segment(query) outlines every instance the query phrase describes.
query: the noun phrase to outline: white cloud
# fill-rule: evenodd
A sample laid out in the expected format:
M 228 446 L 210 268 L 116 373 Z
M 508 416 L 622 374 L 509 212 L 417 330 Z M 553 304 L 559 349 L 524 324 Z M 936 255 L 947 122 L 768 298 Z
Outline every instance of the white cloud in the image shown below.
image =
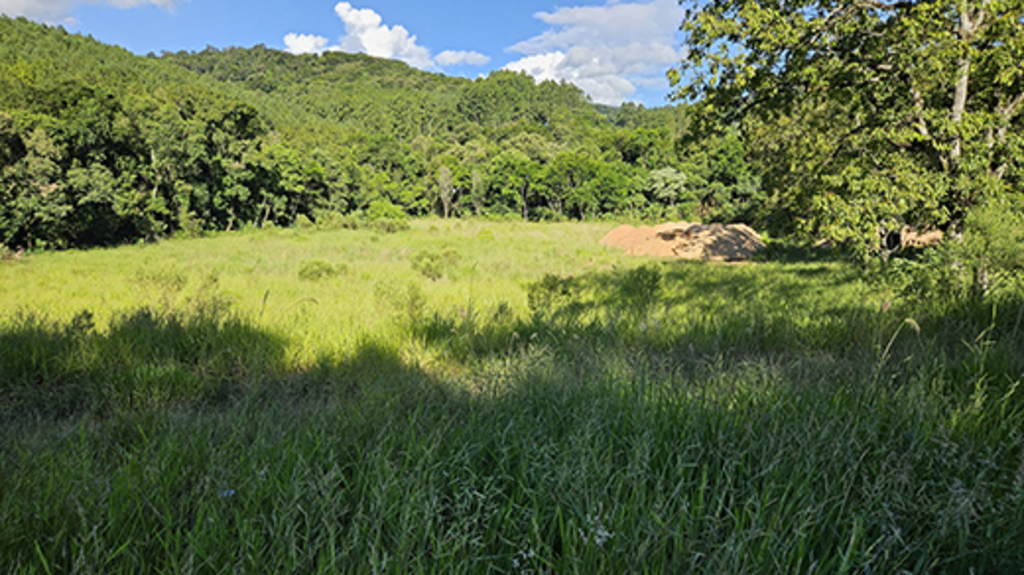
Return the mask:
M 438 65 L 443 66 L 465 65 L 480 66 L 487 64 L 491 59 L 487 56 L 474 51 L 455 51 L 447 50 L 438 54 L 435 59 Z
M 287 47 L 287 51 L 293 54 L 305 54 L 309 53 L 320 54 L 326 50 L 328 46 L 329 40 L 325 37 L 313 35 L 290 33 L 284 37 L 284 42 Z
M 350 2 L 339 2 L 335 7 L 335 12 L 344 24 L 345 34 L 337 45 L 330 46 L 328 39 L 318 35 L 292 33 L 285 36 L 284 41 L 288 51 L 295 54 L 310 53 L 320 54 L 326 51 L 342 51 L 352 53 L 365 53 L 371 56 L 399 60 L 420 69 L 434 69 L 438 66 L 469 65 L 484 65 L 491 59 L 479 52 L 446 50 L 433 57 L 429 49 L 416 43 L 418 38 L 401 25 L 387 26 L 380 15 L 373 10 L 355 8 Z
M 565 80 L 579 86 L 596 102 L 618 106 L 636 91 L 636 85 L 651 86 L 659 82 L 668 89 L 663 73 L 683 57 L 676 34 L 684 13 L 675 0 L 655 0 L 644 3 L 621 3 L 611 0 L 606 5 L 560 8 L 551 13 L 540 12 L 534 16 L 552 27 L 539 35 L 511 46 L 508 51 L 522 53 L 525 57 L 505 65 L 507 69 L 527 72 L 539 80 Z
M 24 16 L 33 20 L 49 22 L 70 22 L 72 8 L 77 4 L 83 3 L 83 0 L 0 0 L 0 13 L 12 17 Z M 131 8 L 146 4 L 153 4 L 169 10 L 174 8 L 178 2 L 174 0 L 85 0 L 84 3 L 95 4 L 106 4 L 123 9 Z
M 430 68 L 434 65 L 429 50 L 417 44 L 415 35 L 410 35 L 407 29 L 400 25 L 390 27 L 384 24 L 380 15 L 370 9 L 355 9 L 349 2 L 340 2 L 335 7 L 335 12 L 344 23 L 346 33 L 340 44 L 341 50 L 348 52 L 363 52 L 371 56 L 386 58 L 397 59 L 417 68 Z

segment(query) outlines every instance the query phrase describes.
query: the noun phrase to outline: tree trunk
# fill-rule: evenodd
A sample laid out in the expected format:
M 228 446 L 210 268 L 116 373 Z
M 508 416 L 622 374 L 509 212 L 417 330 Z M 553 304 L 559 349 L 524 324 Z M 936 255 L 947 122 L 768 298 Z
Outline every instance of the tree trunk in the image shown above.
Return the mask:
M 962 123 L 968 97 L 971 62 L 967 56 L 960 56 L 958 60 L 957 78 L 951 110 L 951 120 L 957 132 L 952 143 L 950 157 L 953 170 L 958 168 L 962 154 L 962 138 L 959 132 L 959 127 Z M 974 36 L 982 28 L 985 18 L 985 12 L 979 11 L 972 15 L 965 2 L 960 12 L 957 33 L 961 42 L 968 48 Z
M 951 110 L 951 119 L 958 132 L 954 137 L 950 153 L 951 165 L 954 169 L 959 166 L 962 153 L 962 138 L 959 132 L 959 127 L 962 123 L 963 117 L 965 111 L 968 94 L 970 69 L 970 61 L 965 58 L 958 59 L 958 72 L 957 81 L 954 92 L 953 104 Z

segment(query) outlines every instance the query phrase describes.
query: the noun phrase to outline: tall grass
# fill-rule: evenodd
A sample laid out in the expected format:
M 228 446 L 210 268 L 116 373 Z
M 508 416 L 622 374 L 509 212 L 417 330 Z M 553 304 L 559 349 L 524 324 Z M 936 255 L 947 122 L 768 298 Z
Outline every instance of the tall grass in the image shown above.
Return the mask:
M 1024 336 L 1014 327 L 1019 295 L 993 306 L 927 307 L 899 301 L 852 266 L 834 263 L 719 265 L 634 261 L 595 246 L 601 227 L 426 222 L 404 233 L 273 231 L 87 253 L 44 254 L 0 267 L 0 491 L 0 566 L 10 572 L 396 572 L 1014 573 L 1024 564 L 1024 463 L 1020 391 Z M 88 277 L 108 269 L 104 287 L 86 281 L 58 290 L 59 278 Z M 444 273 L 423 274 L 421 253 L 438 254 Z

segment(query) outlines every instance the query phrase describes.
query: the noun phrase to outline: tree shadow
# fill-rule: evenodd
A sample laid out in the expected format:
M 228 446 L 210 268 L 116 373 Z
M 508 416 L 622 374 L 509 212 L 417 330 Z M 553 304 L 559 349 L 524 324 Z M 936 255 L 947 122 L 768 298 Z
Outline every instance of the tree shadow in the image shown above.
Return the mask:
M 909 301 L 892 301 L 891 295 L 868 282 L 857 267 L 820 263 L 772 266 L 711 264 L 700 262 L 665 262 L 626 269 L 564 277 L 548 276 L 527 286 L 531 315 L 519 318 L 503 310 L 462 308 L 426 314 L 412 322 L 412 334 L 426 346 L 439 351 L 452 361 L 468 364 L 480 359 L 507 356 L 540 345 L 570 363 L 585 353 L 601 353 L 665 359 L 686 365 L 710 361 L 802 362 L 812 358 L 856 364 L 869 371 L 883 368 L 902 373 L 932 369 L 955 382 L 968 382 L 970 368 L 981 374 L 978 362 L 984 361 L 984 373 L 1001 381 L 1016 381 L 1024 374 L 1024 320 L 1023 297 L 1002 305 L 1014 311 L 994 318 L 984 306 L 929 315 Z
M 856 503 L 868 506 L 873 497 L 848 470 L 864 463 L 866 450 L 841 450 L 846 435 L 877 434 L 905 443 L 917 441 L 911 415 L 899 418 L 884 411 L 892 401 L 904 408 L 914 400 L 887 395 L 890 383 L 850 391 L 846 384 L 875 376 L 878 357 L 903 320 L 855 297 L 856 273 L 815 266 L 756 271 L 737 266 L 671 263 L 569 277 L 547 276 L 529 287 L 531 314 L 523 318 L 502 304 L 486 311 L 465 307 L 428 313 L 410 305 L 409 334 L 421 345 L 466 369 L 460 375 L 496 386 L 492 394 L 408 357 L 396 346 L 369 337 L 344 356 L 326 356 L 307 369 L 288 366 L 285 338 L 258 328 L 216 306 L 173 312 L 143 308 L 116 317 L 107 331 L 96 330 L 88 313 L 62 324 L 27 315 L 0 329 L 0 418 L 27 410 L 59 418 L 91 413 L 145 413 L 170 405 L 209 406 L 216 426 L 189 442 L 199 418 L 187 420 L 165 445 L 181 454 L 214 436 L 232 446 L 225 470 L 202 458 L 178 479 L 191 488 L 161 495 L 168 500 L 206 497 L 229 510 L 242 505 L 243 485 L 262 496 L 249 510 L 300 508 L 288 521 L 302 526 L 308 510 L 329 509 L 322 524 L 354 532 L 357 522 L 341 503 L 341 493 L 352 493 L 352 508 L 369 499 L 386 543 L 403 559 L 430 555 L 419 542 L 402 549 L 400 531 L 417 525 L 419 541 L 461 523 L 477 525 L 481 516 L 503 525 L 501 536 L 522 530 L 505 511 L 462 505 L 466 492 L 522 505 L 556 567 L 570 560 L 592 512 L 589 501 L 624 501 L 643 487 L 652 499 L 636 504 L 639 513 L 650 507 L 646 501 L 679 505 L 679 521 L 710 521 L 703 548 L 720 548 L 732 533 L 719 530 L 741 507 L 723 498 L 716 511 L 692 520 L 686 492 L 730 492 L 738 485 L 757 483 L 787 453 L 789 469 L 802 470 L 810 460 L 821 477 L 867 494 Z M 93 440 L 97 459 L 128 476 L 165 454 L 145 452 L 157 427 L 138 417 L 111 418 Z M 68 497 L 48 524 L 24 512 L 19 518 L 41 542 L 91 527 Z M 818 546 L 827 551 L 851 539 L 845 531 L 828 528 L 812 533 Z M 189 532 L 211 508 L 188 505 L 176 518 L 178 530 Z M 815 316 L 834 317 L 835 340 L 813 338 Z M 290 462 L 264 492 L 262 475 L 279 458 Z M 846 509 L 825 493 L 820 505 L 848 525 Z M 965 363 L 964 377 L 991 375 L 998 365 Z M 204 485 L 205 475 L 234 478 L 230 495 L 220 495 L 221 485 Z M 511 561 L 515 550 L 494 538 L 486 551 Z M 998 463 L 1012 474 L 1020 460 L 1014 451 Z M 870 328 L 876 340 L 859 342 L 850 332 Z M 922 526 L 941 513 L 919 506 Z M 758 440 L 758 448 L 734 455 L 747 440 Z M 142 504 L 131 518 L 155 515 Z M 852 289 L 848 302 L 830 295 Z M 945 470 L 920 474 L 928 482 Z M 349 557 L 365 557 L 368 551 L 358 547 Z M 1003 519 L 991 505 L 984 516 Z M 105 499 L 96 517 L 108 517 Z M 1001 540 L 977 543 L 999 549 Z M 300 501 L 292 487 L 307 489 Z M 228 525 L 241 515 L 223 514 Z M 808 439 L 800 449 L 788 441 Z M 0 449 L 23 449 L 24 441 Z M 687 440 L 694 451 L 677 450 Z M 878 443 L 886 454 L 894 443 Z
M 766 247 L 758 252 L 752 259 L 757 262 L 792 263 L 792 264 L 809 263 L 851 262 L 851 253 L 842 246 L 833 246 L 828 244 L 814 245 L 786 240 L 772 240 Z
M 243 386 L 282 375 L 285 370 L 285 337 L 255 327 L 218 305 L 199 305 L 186 311 L 176 311 L 141 308 L 114 316 L 107 330 L 97 330 L 91 313 L 85 310 L 64 324 L 32 313 L 18 314 L 0 328 L 0 415 L 35 413 L 45 417 L 65 417 L 86 412 L 99 413 L 164 407 L 194 401 L 221 401 Z
M 894 357 L 915 359 L 898 365 L 901 370 L 924 369 L 930 360 L 949 380 L 964 383 L 983 377 L 1018 381 L 1024 371 L 1024 298 L 1003 305 L 1003 314 L 971 308 L 926 317 L 914 314 L 912 306 L 893 304 L 870 290 L 856 268 L 823 263 L 773 266 L 708 264 L 700 262 L 663 262 L 567 277 L 547 276 L 527 286 L 530 314 L 516 314 L 507 303 L 485 310 L 470 305 L 429 311 L 410 305 L 404 328 L 411 341 L 389 345 L 367 338 L 350 355 L 325 356 L 308 367 L 289 364 L 286 335 L 259 328 L 215 302 L 178 311 L 161 308 L 141 308 L 115 316 L 106 330 L 98 330 L 87 311 L 62 324 L 34 314 L 21 314 L 0 325 L 0 417 L 33 413 L 48 418 L 161 409 L 181 405 L 218 405 L 256 392 L 265 396 L 357 398 L 373 392 L 400 395 L 403 389 L 443 389 L 441 376 L 406 357 L 395 345 L 415 344 L 435 355 L 441 372 L 449 368 L 466 371 L 494 359 L 521 357 L 538 348 L 566 365 L 623 358 L 694 366 L 714 362 L 796 363 L 810 361 L 841 361 L 871 368 Z
M 367 402 L 389 401 L 410 395 L 427 395 L 444 391 L 436 378 L 404 358 L 398 349 L 370 338 L 360 343 L 352 353 L 324 355 L 307 366 L 297 366 L 289 358 L 287 336 L 258 326 L 223 305 L 209 302 L 182 309 L 143 307 L 116 315 L 105 330 L 96 326 L 92 314 L 84 310 L 68 321 L 54 321 L 35 313 L 20 313 L 0 324 L 0 420 L 16 421 L 27 417 L 49 422 L 88 415 L 101 419 L 124 414 L 157 412 L 180 407 L 218 410 L 251 402 L 255 406 L 315 404 L 322 406 L 325 401 Z
M 574 288 L 572 302 L 553 301 L 552 309 L 541 310 L 540 316 L 550 318 L 555 327 L 568 317 L 606 324 L 616 333 L 635 343 L 658 343 L 663 347 L 687 347 L 731 339 L 737 348 L 793 350 L 828 346 L 826 342 L 805 341 L 810 332 L 826 330 L 840 320 L 863 321 L 878 315 L 879 303 L 859 292 L 857 270 L 820 265 L 762 267 L 749 265 L 734 266 L 699 262 L 664 262 L 631 269 L 596 273 L 570 279 Z M 831 342 L 847 349 L 848 342 Z M 877 322 L 871 321 L 863 329 L 875 327 Z M 847 328 L 841 336 L 848 339 L 851 334 Z M 660 323 L 666 330 L 651 329 Z M 724 351 L 717 344 L 713 352 Z

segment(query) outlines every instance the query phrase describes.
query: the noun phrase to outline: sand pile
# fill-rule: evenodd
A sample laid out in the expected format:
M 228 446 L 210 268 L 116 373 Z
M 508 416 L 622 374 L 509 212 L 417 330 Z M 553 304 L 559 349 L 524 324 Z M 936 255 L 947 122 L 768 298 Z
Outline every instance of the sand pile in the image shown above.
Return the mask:
M 904 248 L 916 248 L 931 247 L 939 244 L 945 236 L 941 230 L 931 229 L 921 231 L 905 226 L 901 229 L 901 246 Z
M 627 254 L 715 261 L 737 261 L 747 259 L 765 246 L 758 233 L 748 226 L 741 224 L 722 225 L 718 224 L 706 225 L 683 222 L 637 227 L 624 225 L 610 232 L 599 241 L 601 245 L 624 249 Z

